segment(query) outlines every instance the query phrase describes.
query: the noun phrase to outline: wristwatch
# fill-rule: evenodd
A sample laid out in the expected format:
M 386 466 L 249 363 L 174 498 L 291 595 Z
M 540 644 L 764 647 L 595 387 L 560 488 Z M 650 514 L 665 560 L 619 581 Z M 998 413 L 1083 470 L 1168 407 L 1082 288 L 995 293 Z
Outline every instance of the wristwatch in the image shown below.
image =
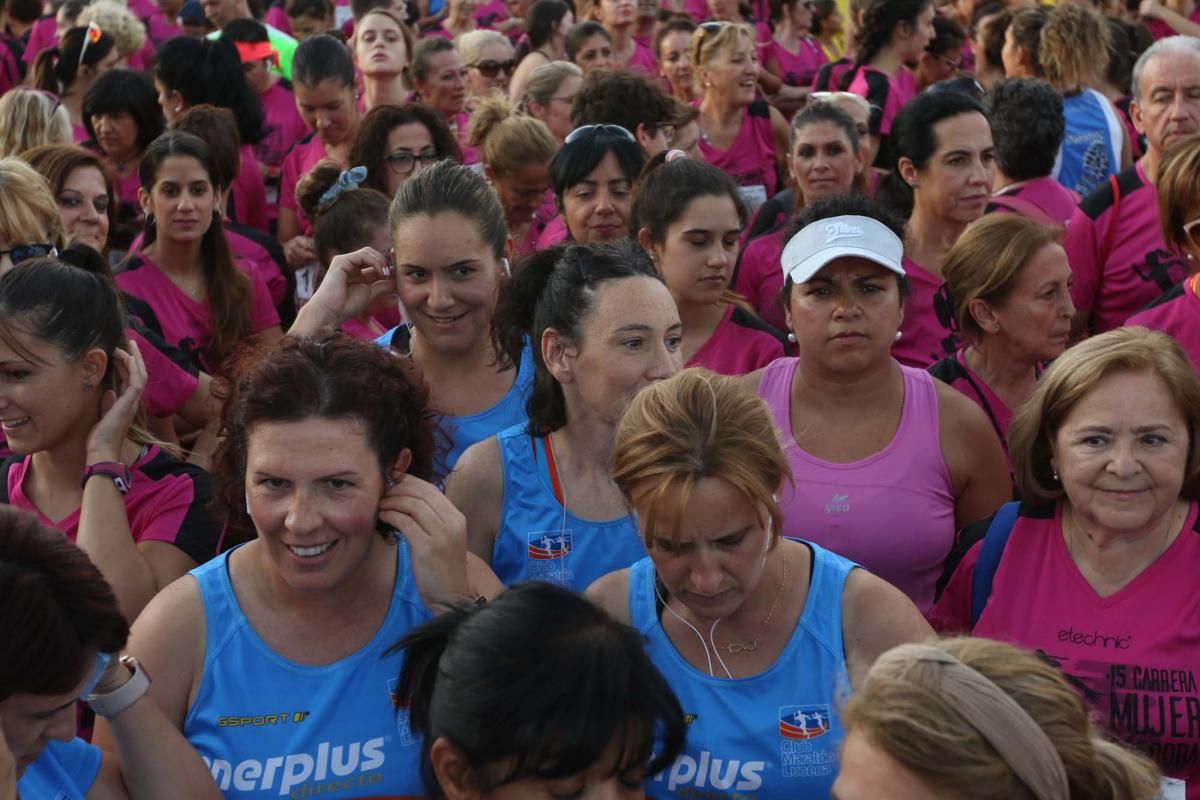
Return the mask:
M 130 679 L 113 691 L 102 694 L 91 694 L 86 700 L 97 715 L 110 719 L 116 716 L 131 706 L 148 691 L 150 684 L 150 677 L 135 657 L 126 655 L 120 658 L 120 662 L 132 672 Z
M 81 474 L 81 487 L 84 487 L 90 478 L 97 475 L 103 475 L 111 478 L 120 494 L 126 495 L 132 486 L 132 473 L 125 464 L 118 462 L 99 462 L 85 467 Z

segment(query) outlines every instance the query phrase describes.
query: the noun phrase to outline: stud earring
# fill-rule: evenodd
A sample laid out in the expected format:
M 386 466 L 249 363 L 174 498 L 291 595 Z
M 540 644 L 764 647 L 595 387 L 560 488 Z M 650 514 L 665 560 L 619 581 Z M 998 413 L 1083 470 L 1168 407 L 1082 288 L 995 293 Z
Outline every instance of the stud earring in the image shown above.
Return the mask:
M 894 340 L 895 342 L 899 342 L 901 340 L 903 336 L 903 332 L 901 331 L 897 331 L 895 335 Z
M 794 333 L 790 332 L 787 335 L 787 340 L 791 343 L 796 343 L 797 339 Z
M 93 383 L 89 381 L 84 381 L 83 387 L 86 391 L 90 391 L 95 388 Z

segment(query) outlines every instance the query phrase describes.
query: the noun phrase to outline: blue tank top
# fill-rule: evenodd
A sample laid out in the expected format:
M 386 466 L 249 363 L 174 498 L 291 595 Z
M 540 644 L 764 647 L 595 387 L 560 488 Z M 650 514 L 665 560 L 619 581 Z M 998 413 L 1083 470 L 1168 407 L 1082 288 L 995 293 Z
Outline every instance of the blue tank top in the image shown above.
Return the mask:
M 335 796 L 338 800 L 376 798 L 417 798 L 425 795 L 420 778 L 420 739 L 410 732 L 407 710 L 394 708 L 392 697 L 402 662 L 401 654 L 386 652 L 410 629 L 431 617 L 417 593 L 407 544 L 401 539 L 397 545 L 397 574 L 393 595 L 385 620 L 371 641 L 356 653 L 326 666 L 301 665 L 278 656 L 255 632 L 240 609 L 228 573 L 228 552 L 189 573 L 199 584 L 206 618 L 207 638 L 203 673 L 195 700 L 184 721 L 183 733 L 207 763 L 220 790 L 228 800 Z
M 501 455 L 504 481 L 502 513 L 492 555 L 492 569 L 506 586 L 525 580 L 552 582 L 581 592 L 602 575 L 628 567 L 646 554 L 636 523 L 631 514 L 608 521 L 585 520 L 567 512 L 557 499 L 539 464 L 544 457 L 540 438 L 535 439 L 528 434 L 526 422 L 497 434 Z M 569 502 L 570 486 L 565 490 Z
M 1079 92 L 1064 97 L 1065 132 L 1059 155 L 1052 174 L 1061 185 L 1085 197 L 1119 171 L 1123 144 L 1122 126 L 1111 104 L 1104 95 L 1091 89 L 1084 89 Z
M 473 444 L 486 439 L 511 426 L 526 421 L 526 404 L 532 388 L 534 373 L 533 356 L 530 341 L 526 339 L 514 383 L 503 397 L 491 407 L 476 414 L 464 416 L 442 415 L 441 425 L 451 445 L 441 462 L 435 465 L 435 472 L 440 475 L 448 475 L 464 451 Z M 400 325 L 374 340 L 379 345 L 404 352 L 408 352 L 409 330 L 407 325 Z
M 687 663 L 670 641 L 658 617 L 655 590 L 656 575 L 649 557 L 635 564 L 630 571 L 629 604 L 632 625 L 646 637 L 648 655 L 675 692 L 689 721 L 686 749 L 668 770 L 644 781 L 647 798 L 754 798 L 758 800 L 827 799 L 837 773 L 837 755 L 844 733 L 837 715 L 837 704 L 848 692 L 842 629 L 842 593 L 848 573 L 857 565 L 818 546 L 805 542 L 812 552 L 812 574 L 805 606 L 792 636 L 774 665 L 756 676 L 731 680 L 713 677 Z

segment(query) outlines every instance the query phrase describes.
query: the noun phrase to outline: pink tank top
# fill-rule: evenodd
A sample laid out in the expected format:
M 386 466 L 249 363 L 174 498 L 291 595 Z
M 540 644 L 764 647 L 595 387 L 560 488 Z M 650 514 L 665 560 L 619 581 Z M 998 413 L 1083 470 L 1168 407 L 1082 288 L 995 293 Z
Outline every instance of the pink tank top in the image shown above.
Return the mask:
M 1192 503 L 1184 529 L 1173 544 L 1154 562 L 1117 593 L 1102 599 L 1084 578 L 1067 550 L 1062 531 L 1061 506 L 1034 510 L 1023 508 L 995 572 L 992 592 L 973 634 L 1006 641 L 1037 651 L 1060 666 L 1106 728 L 1117 737 L 1144 750 L 1159 763 L 1166 775 L 1186 781 L 1186 800 L 1200 800 L 1200 594 L 1196 590 L 1196 576 L 1200 571 L 1200 533 L 1197 529 L 1197 503 Z
M 776 193 L 777 183 L 774 136 L 768 105 L 759 99 L 746 108 L 740 130 L 728 149 L 722 150 L 708 144 L 703 135 L 699 142 L 700 151 L 707 162 L 726 172 L 740 188 L 745 202 L 754 210 Z
M 924 614 L 932 605 L 935 585 L 956 537 L 954 494 L 941 450 L 938 400 L 932 377 L 925 372 L 900 365 L 904 382 L 904 398 L 899 426 L 891 442 L 877 453 L 852 463 L 834 463 L 819 459 L 802 450 L 796 442 L 791 420 L 791 389 L 799 358 L 781 358 L 767 366 L 757 390 L 772 412 L 793 474 L 793 481 L 785 484 L 781 496 L 785 535 L 811 541 L 855 562 L 902 590 Z

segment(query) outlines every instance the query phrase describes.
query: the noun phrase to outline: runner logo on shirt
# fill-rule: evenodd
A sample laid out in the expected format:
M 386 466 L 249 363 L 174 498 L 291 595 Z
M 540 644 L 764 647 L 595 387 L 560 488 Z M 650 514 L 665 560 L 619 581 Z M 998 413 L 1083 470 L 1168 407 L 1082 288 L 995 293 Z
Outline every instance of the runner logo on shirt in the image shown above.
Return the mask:
M 1188 276 L 1188 268 L 1183 261 L 1163 249 L 1156 249 L 1146 254 L 1143 262 L 1133 264 L 1132 270 L 1144 282 L 1153 283 L 1165 293 Z
M 832 714 L 829 704 L 805 704 L 779 707 L 777 718 L 780 740 L 780 772 L 783 778 L 807 778 L 831 776 L 837 771 L 837 740 L 813 741 L 820 739 L 830 732 L 832 723 Z
M 571 552 L 571 535 L 569 531 L 543 532 L 528 534 L 528 554 L 530 559 L 541 561 L 557 559 L 565 556 Z
M 779 728 L 780 734 L 784 739 L 804 740 L 816 738 L 830 732 L 830 712 L 827 704 L 806 706 L 785 706 L 779 709 Z

